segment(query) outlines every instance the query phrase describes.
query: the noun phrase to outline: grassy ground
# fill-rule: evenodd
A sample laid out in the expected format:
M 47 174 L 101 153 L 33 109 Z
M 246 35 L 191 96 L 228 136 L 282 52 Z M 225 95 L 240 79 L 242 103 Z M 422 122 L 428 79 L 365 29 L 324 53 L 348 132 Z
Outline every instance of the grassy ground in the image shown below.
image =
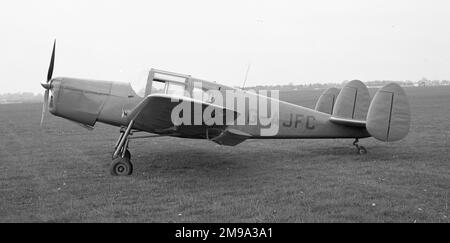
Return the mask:
M 370 152 L 366 155 L 357 155 L 349 140 L 252 140 L 235 147 L 223 147 L 207 141 L 170 138 L 161 138 L 133 141 L 131 149 L 135 173 L 130 177 L 113 177 L 109 175 L 109 164 L 113 145 L 118 135 L 116 128 L 99 125 L 91 132 L 60 118 L 48 116 L 44 128 L 39 130 L 41 105 L 10 104 L 0 106 L 0 222 L 235 222 L 449 222 L 450 172 L 450 87 L 436 88 L 407 88 L 413 115 L 411 131 L 407 138 L 399 142 L 387 144 L 370 138 L 360 141 Z M 291 92 L 282 94 L 282 99 L 312 107 L 321 92 Z

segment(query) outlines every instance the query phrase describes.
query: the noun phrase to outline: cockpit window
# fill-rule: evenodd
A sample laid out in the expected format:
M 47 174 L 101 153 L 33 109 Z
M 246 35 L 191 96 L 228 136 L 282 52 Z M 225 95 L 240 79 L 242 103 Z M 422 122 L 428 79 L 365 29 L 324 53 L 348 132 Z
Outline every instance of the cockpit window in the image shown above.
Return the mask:
M 167 94 L 172 95 L 184 96 L 185 92 L 185 85 L 182 84 L 169 82 L 168 84 L 167 82 L 168 87 L 167 88 Z
M 149 69 L 142 69 L 137 73 L 133 74 L 133 76 L 129 79 L 132 88 L 136 93 L 138 96 L 143 97 L 145 94 L 146 87 Z
M 200 100 L 204 102 L 212 103 L 213 102 L 212 99 L 209 94 L 202 89 L 197 87 L 194 87 L 193 90 L 192 98 L 195 99 Z
M 165 88 L 166 84 L 165 82 L 161 82 L 153 81 L 152 84 L 152 88 L 151 92 L 152 94 L 159 93 L 165 93 Z

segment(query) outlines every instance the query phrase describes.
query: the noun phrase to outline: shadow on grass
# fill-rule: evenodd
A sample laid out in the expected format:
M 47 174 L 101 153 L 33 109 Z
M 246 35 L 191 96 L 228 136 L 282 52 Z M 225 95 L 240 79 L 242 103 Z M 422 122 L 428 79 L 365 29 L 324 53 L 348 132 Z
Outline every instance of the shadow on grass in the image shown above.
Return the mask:
M 199 149 L 197 150 L 180 150 L 164 152 L 155 152 L 142 154 L 134 157 L 133 162 L 135 166 L 135 170 L 138 174 L 159 175 L 163 174 L 169 177 L 178 177 L 187 174 L 194 176 L 218 178 L 223 177 L 228 177 L 237 171 L 246 171 L 250 168 L 246 163 L 251 157 L 244 157 L 240 159 L 236 158 L 237 155 L 224 153 L 224 152 L 211 151 L 203 149 Z

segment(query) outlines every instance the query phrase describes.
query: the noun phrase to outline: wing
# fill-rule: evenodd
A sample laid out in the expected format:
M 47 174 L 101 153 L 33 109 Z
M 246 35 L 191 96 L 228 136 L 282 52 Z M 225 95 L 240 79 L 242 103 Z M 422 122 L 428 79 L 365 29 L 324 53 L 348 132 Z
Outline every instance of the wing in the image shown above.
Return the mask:
M 235 120 L 239 114 L 232 110 L 223 107 L 182 96 L 162 94 L 153 94 L 148 96 L 133 109 L 127 117 L 134 120 L 136 128 L 145 131 L 153 133 L 175 135 L 175 136 L 195 138 L 207 138 L 208 136 L 211 138 L 220 135 L 226 128 L 228 123 Z M 183 110 L 181 114 L 183 115 L 190 115 L 191 119 L 190 120 L 193 125 L 185 124 L 176 125 L 172 120 L 172 111 L 180 104 L 188 108 Z M 212 122 L 204 121 L 202 113 L 209 107 L 210 107 L 209 113 L 213 109 L 216 115 L 219 110 L 223 115 L 223 125 L 218 124 L 208 125 Z M 201 107 L 201 114 L 198 113 Z M 198 123 L 194 123 L 196 119 Z M 200 124 L 198 121 L 200 119 Z

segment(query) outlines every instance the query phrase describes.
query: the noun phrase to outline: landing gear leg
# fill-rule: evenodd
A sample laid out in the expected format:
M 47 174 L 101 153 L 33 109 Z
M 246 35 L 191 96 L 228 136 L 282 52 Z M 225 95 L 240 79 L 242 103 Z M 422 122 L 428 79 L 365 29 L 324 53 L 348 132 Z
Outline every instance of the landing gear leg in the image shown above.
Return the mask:
M 128 137 L 131 133 L 131 129 L 134 123 L 132 119 L 124 132 L 123 133 L 121 129 L 121 134 L 117 143 L 116 144 L 115 150 L 112 157 L 113 159 L 110 167 L 110 171 L 112 175 L 116 176 L 120 176 L 131 175 L 133 170 L 132 164 L 130 160 L 131 159 L 131 155 L 128 149 L 129 141 Z
M 367 152 L 366 148 L 363 146 L 361 146 L 357 143 L 359 143 L 359 139 L 357 137 L 353 143 L 353 144 L 357 149 L 357 153 L 360 154 L 366 154 Z

